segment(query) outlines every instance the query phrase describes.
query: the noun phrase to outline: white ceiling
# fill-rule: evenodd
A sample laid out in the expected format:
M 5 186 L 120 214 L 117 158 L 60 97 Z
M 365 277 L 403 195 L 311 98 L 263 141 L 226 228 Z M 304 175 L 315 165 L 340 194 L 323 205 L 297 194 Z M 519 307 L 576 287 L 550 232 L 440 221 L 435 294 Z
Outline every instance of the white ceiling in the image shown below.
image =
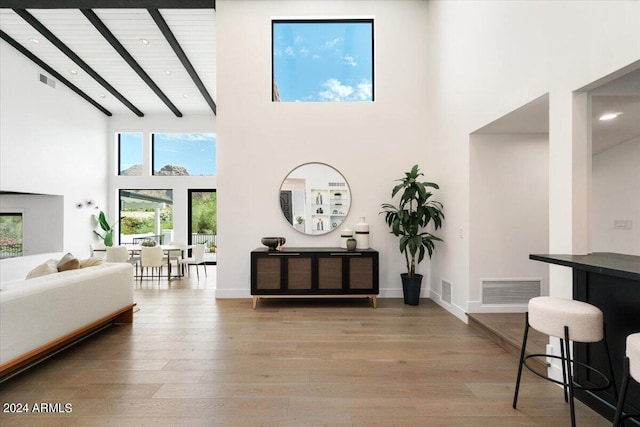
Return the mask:
M 146 9 L 92 9 L 95 13 L 142 68 L 183 115 L 214 113 L 181 62 Z M 138 109 L 145 114 L 172 113 L 169 108 L 117 52 L 78 9 L 26 9 L 41 23 Z M 10 9 L 0 9 L 0 29 L 113 114 L 134 114 L 129 108 L 110 93 L 14 11 Z M 216 13 L 214 9 L 158 9 L 215 103 L 216 97 Z M 1 49 L 14 49 L 10 45 L 1 41 Z M 141 39 L 150 40 L 148 45 L 142 44 Z
M 589 91 L 592 102 L 592 153 L 597 154 L 619 144 L 640 136 L 640 70 L 636 70 Z M 548 95 L 544 95 L 486 125 L 474 132 L 480 134 L 537 133 L 549 133 L 549 114 Z M 602 121 L 598 119 L 604 113 L 621 112 L 619 117 L 610 121 Z

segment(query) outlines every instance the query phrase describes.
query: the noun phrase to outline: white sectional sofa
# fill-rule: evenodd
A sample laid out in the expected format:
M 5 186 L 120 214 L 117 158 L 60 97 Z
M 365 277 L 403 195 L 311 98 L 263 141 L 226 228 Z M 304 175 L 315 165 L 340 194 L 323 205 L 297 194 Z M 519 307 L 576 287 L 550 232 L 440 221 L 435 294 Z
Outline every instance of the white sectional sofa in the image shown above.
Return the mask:
M 0 378 L 45 356 L 108 324 L 115 323 L 132 323 L 133 317 L 133 268 L 129 263 L 106 263 L 90 267 L 54 273 L 30 279 L 25 279 L 28 272 L 40 262 L 52 258 L 60 258 L 63 254 L 45 254 L 37 256 L 3 260 L 0 264 L 3 280 L 0 285 Z

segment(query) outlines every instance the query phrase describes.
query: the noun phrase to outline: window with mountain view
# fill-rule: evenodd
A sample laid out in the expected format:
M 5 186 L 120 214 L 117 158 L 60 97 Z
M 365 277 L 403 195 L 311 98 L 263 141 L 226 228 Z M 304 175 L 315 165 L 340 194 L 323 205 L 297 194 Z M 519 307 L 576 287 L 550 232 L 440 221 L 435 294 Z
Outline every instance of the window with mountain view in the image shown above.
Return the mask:
M 210 176 L 216 174 L 216 138 L 214 134 L 206 133 L 152 133 L 152 165 L 153 175 L 160 176 Z
M 118 151 L 119 155 L 118 160 L 118 174 L 128 176 L 142 176 L 143 158 L 143 154 L 142 133 L 118 133 Z
M 167 244 L 173 240 L 173 190 L 169 189 L 119 189 L 120 221 L 119 227 L 120 235 L 120 244 L 138 244 L 145 240 L 153 240 L 160 244 Z
M 346 20 L 272 20 L 272 101 L 312 102 L 317 101 L 374 101 L 374 76 L 373 19 L 348 19 Z

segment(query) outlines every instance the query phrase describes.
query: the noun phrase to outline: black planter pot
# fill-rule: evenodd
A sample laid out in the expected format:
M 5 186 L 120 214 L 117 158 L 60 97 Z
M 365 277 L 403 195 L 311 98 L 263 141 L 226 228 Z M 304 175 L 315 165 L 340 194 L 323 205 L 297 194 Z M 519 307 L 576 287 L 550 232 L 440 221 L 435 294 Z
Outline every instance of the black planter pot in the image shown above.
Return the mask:
M 421 288 L 422 275 L 416 273 L 413 277 L 409 277 L 405 272 L 401 276 L 403 287 L 404 303 L 410 305 L 419 305 Z

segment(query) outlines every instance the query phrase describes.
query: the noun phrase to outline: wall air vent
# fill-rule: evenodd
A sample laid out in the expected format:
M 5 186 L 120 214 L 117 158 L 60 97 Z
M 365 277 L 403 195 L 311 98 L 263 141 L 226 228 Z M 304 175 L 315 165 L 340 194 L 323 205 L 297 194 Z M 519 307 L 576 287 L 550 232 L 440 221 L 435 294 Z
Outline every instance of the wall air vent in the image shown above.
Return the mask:
M 443 280 L 442 281 L 442 286 L 441 297 L 442 301 L 447 302 L 445 303 L 451 304 L 452 300 L 451 294 L 452 292 L 452 286 L 450 282 Z
M 52 79 L 42 74 L 39 74 L 39 81 L 53 88 L 55 88 L 56 82 Z
M 328 185 L 330 187 L 346 187 L 346 183 L 344 182 L 329 182 Z
M 482 304 L 501 305 L 527 305 L 530 299 L 541 295 L 541 279 L 482 279 Z

